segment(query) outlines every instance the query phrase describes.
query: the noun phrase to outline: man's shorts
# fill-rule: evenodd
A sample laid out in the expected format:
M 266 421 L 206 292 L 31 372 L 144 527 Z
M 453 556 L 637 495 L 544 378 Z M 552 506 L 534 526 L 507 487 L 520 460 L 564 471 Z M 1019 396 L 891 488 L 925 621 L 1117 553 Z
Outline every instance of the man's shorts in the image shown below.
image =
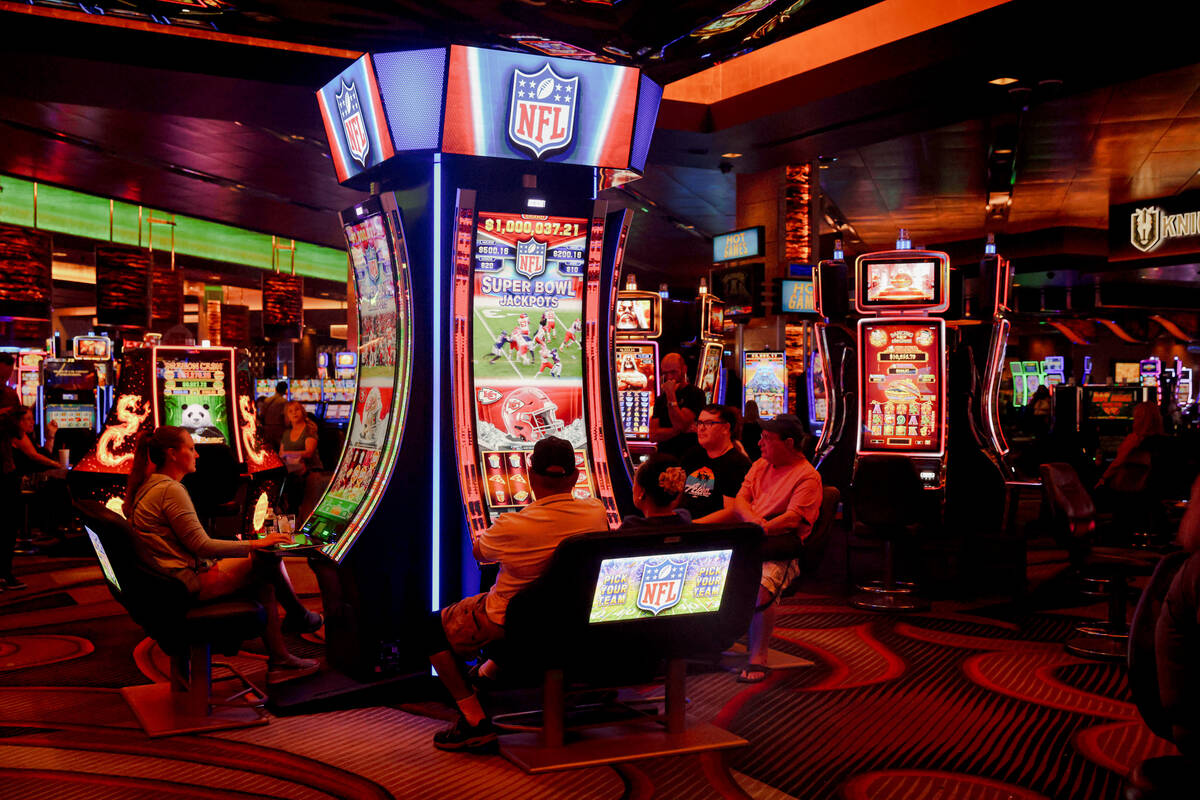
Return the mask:
M 776 600 L 783 590 L 787 588 L 800 574 L 798 558 L 785 561 L 763 561 L 760 585 L 768 591 Z
M 465 657 L 473 655 L 483 646 L 504 637 L 504 629 L 492 621 L 487 615 L 485 610 L 487 594 L 483 593 L 459 601 L 441 609 L 441 621 L 447 639 L 454 653 Z

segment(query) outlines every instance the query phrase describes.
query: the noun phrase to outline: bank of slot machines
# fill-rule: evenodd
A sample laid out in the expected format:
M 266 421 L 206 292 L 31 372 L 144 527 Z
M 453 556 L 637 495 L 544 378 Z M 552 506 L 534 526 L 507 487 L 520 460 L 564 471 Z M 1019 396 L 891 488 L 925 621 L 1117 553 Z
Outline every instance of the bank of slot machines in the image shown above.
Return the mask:
M 43 351 L 25 351 L 17 354 L 15 369 L 15 379 L 16 389 L 19 394 L 22 405 L 28 408 L 36 408 L 38 401 L 39 388 L 41 384 L 41 364 L 48 354 Z
M 322 392 L 325 423 L 343 428 L 350 421 L 355 393 L 355 379 L 327 379 L 322 382 Z
M 300 402 L 307 413 L 320 420 L 322 409 L 322 382 L 317 379 L 293 379 L 289 385 L 289 392 L 290 400 Z

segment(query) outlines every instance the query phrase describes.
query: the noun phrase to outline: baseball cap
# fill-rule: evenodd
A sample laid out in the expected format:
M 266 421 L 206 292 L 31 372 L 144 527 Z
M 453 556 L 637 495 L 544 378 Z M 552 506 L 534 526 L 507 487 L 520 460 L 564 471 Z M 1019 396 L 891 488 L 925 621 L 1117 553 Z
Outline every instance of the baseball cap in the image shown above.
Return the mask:
M 769 420 L 764 420 L 760 422 L 761 429 L 777 434 L 782 439 L 792 439 L 794 448 L 799 450 L 805 434 L 803 427 L 798 417 L 792 414 L 780 414 Z
M 548 436 L 537 442 L 532 452 L 531 465 L 532 471 L 540 475 L 548 477 L 563 477 L 576 471 L 575 453 L 570 443 L 560 437 Z

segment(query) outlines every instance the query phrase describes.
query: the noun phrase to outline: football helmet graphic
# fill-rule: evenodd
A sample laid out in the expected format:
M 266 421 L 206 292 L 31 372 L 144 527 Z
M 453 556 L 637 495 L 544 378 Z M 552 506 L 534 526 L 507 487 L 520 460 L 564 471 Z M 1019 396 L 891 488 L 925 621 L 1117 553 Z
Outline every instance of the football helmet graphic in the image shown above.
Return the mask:
M 512 391 L 504 401 L 502 411 L 505 428 L 509 436 L 529 442 L 535 442 L 547 436 L 554 435 L 564 430 L 565 424 L 556 417 L 557 406 L 543 391 L 535 387 L 522 387 Z

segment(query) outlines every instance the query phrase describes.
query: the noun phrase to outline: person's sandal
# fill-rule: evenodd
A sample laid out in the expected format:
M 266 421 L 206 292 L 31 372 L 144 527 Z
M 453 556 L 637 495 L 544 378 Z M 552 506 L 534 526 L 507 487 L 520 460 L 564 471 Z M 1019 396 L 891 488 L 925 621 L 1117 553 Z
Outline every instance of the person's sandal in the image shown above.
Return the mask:
M 318 660 L 293 657 L 289 661 L 281 663 L 268 662 L 266 681 L 269 686 L 311 675 L 319 670 L 321 664 Z
M 770 674 L 771 670 L 768 666 L 756 664 L 747 664 L 741 671 L 735 680 L 740 683 L 755 684 L 763 682 Z

